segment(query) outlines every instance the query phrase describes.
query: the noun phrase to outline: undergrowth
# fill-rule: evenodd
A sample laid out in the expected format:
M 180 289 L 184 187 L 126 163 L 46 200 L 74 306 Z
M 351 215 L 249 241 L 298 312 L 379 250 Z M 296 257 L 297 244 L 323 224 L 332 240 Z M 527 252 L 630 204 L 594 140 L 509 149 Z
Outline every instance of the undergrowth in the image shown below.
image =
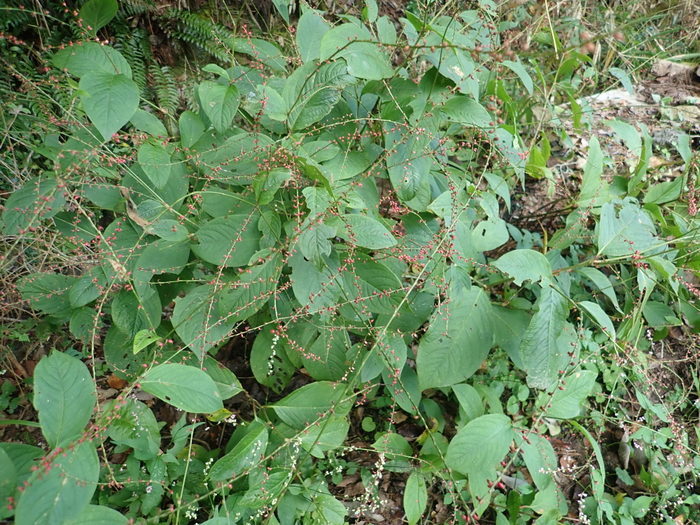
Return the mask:
M 618 82 L 626 89 L 661 51 L 634 32 L 641 28 L 667 44 L 667 56 L 697 37 L 697 29 L 671 29 L 693 6 L 597 6 L 574 2 L 417 2 L 399 19 L 387 17 L 372 0 L 352 15 L 275 1 L 277 35 L 266 38 L 238 17 L 141 0 L 90 0 L 75 7 L 56 3 L 41 12 L 27 5 L 2 8 L 2 138 L 2 374 L 0 378 L 0 518 L 19 523 L 223 523 L 320 524 L 378 520 L 415 523 L 619 523 L 693 523 L 697 518 L 700 293 L 696 186 L 700 168 L 695 127 L 682 124 L 662 151 L 647 126 L 597 116 L 585 96 Z M 600 127 L 626 152 L 623 164 L 608 153 Z M 536 191 L 534 208 L 524 197 Z

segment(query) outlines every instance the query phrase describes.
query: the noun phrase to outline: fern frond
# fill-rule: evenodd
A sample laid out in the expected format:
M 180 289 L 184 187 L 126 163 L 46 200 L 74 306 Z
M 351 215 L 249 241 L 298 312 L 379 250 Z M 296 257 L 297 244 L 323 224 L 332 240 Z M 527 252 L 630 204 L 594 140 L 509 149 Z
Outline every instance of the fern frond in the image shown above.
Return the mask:
M 208 19 L 199 14 L 184 10 L 176 9 L 169 9 L 160 17 L 164 31 L 171 37 L 186 42 L 223 62 L 228 62 L 232 60 L 235 36 L 231 30 Z

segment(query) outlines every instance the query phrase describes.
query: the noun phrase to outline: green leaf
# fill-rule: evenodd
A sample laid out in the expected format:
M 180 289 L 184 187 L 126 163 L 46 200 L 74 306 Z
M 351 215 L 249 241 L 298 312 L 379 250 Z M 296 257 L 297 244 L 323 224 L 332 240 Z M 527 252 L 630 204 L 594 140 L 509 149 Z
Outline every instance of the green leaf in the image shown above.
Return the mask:
M 144 172 L 153 184 L 158 188 L 163 188 L 166 184 L 169 178 L 171 170 L 171 157 L 166 148 L 159 142 L 154 140 L 150 140 L 141 144 L 138 150 L 138 161 Z
M 598 232 L 598 254 L 614 257 L 631 255 L 638 251 L 641 253 L 650 252 L 661 244 L 656 237 L 654 224 L 647 213 L 631 202 L 626 202 L 617 214 L 614 203 L 607 203 L 603 205 L 599 222 L 597 226 Z
M 458 95 L 448 100 L 442 109 L 443 113 L 451 120 L 455 121 L 467 126 L 472 126 L 482 128 L 494 127 L 494 119 L 479 102 L 470 97 L 462 95 Z
M 79 516 L 89 503 L 96 488 L 100 466 L 95 447 L 90 441 L 84 441 L 66 449 L 62 453 L 58 454 L 48 468 L 39 468 L 29 480 L 29 484 L 22 493 L 17 505 L 15 520 L 16 525 L 61 524 Z
M 615 67 L 612 67 L 607 70 L 610 74 L 619 80 L 625 89 L 630 95 L 634 95 L 634 88 L 631 80 L 627 72 L 619 68 Z
M 335 229 L 323 224 L 311 224 L 302 232 L 298 239 L 298 247 L 305 258 L 318 265 L 322 265 L 323 256 L 327 256 L 331 254 L 332 244 L 331 240 L 335 235 Z
M 516 285 L 521 286 L 524 280 L 530 280 L 533 282 L 543 281 L 542 282 L 550 281 L 552 277 L 552 270 L 551 265 L 547 258 L 541 253 L 530 249 L 516 249 L 505 254 L 492 263 L 496 268 L 512 277 Z
M 274 297 L 283 264 L 279 255 L 274 255 L 261 264 L 249 267 L 247 271 L 241 274 L 240 278 L 231 282 L 219 295 L 220 299 L 219 308 L 222 315 L 226 316 L 227 322 L 237 322 L 248 318 L 262 308 L 270 299 Z
M 260 235 L 256 228 L 257 214 L 250 214 L 237 214 L 216 218 L 202 224 L 196 234 L 199 244 L 192 246 L 192 251 L 200 258 L 210 263 L 227 267 L 238 267 L 247 265 L 252 255 L 258 251 Z
M 544 389 L 549 388 L 557 379 L 564 363 L 568 362 L 566 354 L 567 349 L 559 343 L 569 310 L 567 300 L 559 293 L 549 286 L 542 289 L 540 296 L 536 304 L 538 309 L 533 316 L 523 337 L 520 349 L 524 366 L 527 373 L 527 382 L 528 386 Z
M 106 407 L 114 417 L 108 426 L 107 431 L 108 436 L 115 444 L 129 447 L 132 451 L 133 456 L 137 459 L 145 461 L 155 458 L 159 454 L 161 440 L 160 433 L 160 426 L 152 410 L 143 403 L 130 397 L 125 403 L 110 402 Z
M 370 216 L 355 214 L 345 214 L 342 217 L 346 227 L 346 232 L 340 232 L 339 235 L 351 244 L 356 245 L 370 249 L 385 249 L 396 245 L 397 241 L 388 229 L 378 220 Z
M 215 294 L 213 285 L 202 285 L 190 290 L 185 297 L 176 299 L 171 322 L 177 334 L 188 347 L 197 355 L 201 357 L 211 348 L 217 344 L 227 336 L 235 321 L 220 315 L 219 296 Z
M 353 78 L 348 75 L 346 66 L 341 61 L 328 64 L 324 64 L 318 67 L 310 63 L 299 68 L 290 75 L 286 81 L 282 95 L 287 107 L 287 123 L 291 130 L 302 130 L 319 121 L 329 114 L 340 98 L 342 89 L 353 82 Z
M 448 467 L 464 474 L 481 476 L 492 478 L 496 475 L 498 467 L 508 451 L 514 436 L 510 418 L 501 414 L 487 414 L 472 420 L 459 430 L 448 446 L 445 462 Z
M 81 7 L 79 15 L 84 27 L 94 34 L 100 29 L 109 23 L 117 13 L 118 9 L 118 5 L 116 0 L 89 0 Z
M 614 342 L 616 338 L 616 332 L 613 324 L 610 318 L 598 304 L 588 301 L 580 301 L 579 304 L 595 321 Z
M 347 436 L 350 425 L 346 416 L 331 416 L 318 425 L 313 425 L 300 433 L 300 440 L 303 449 L 307 451 L 313 456 L 319 458 L 324 458 L 324 452 L 336 449 L 342 446 Z
M 76 517 L 65 522 L 64 525 L 127 525 L 130 521 L 119 512 L 111 508 L 99 505 L 94 505 L 90 504 Z
M 199 139 L 204 133 L 205 127 L 199 115 L 190 111 L 184 111 L 179 118 L 179 125 L 181 145 L 185 148 L 191 148 Z
M 168 134 L 167 130 L 163 124 L 156 116 L 149 112 L 140 109 L 139 108 L 130 120 L 134 127 L 139 130 L 147 133 L 155 137 L 167 137 Z
M 287 353 L 290 348 L 287 339 L 282 337 L 275 338 L 268 330 L 261 330 L 253 344 L 250 356 L 250 367 L 257 382 L 270 388 L 279 394 L 289 382 L 296 369 L 288 357 Z
M 69 300 L 69 291 L 77 280 L 73 277 L 60 274 L 48 273 L 39 273 L 35 274 L 31 274 L 22 278 L 18 282 L 18 288 L 22 296 L 23 300 L 27 301 L 32 308 L 40 311 L 45 314 L 61 318 L 69 314 L 72 307 Z
M 550 442 L 544 437 L 533 432 L 527 433 L 527 442 L 524 438 L 520 444 L 523 459 L 532 478 L 537 488 L 543 490 L 551 484 L 555 483 L 554 474 L 559 467 L 557 455 Z
M 335 60 L 339 58 L 344 58 L 347 64 L 347 72 L 354 77 L 370 80 L 380 80 L 392 76 L 393 70 L 389 61 L 376 43 L 372 42 L 373 38 L 371 34 L 365 27 L 352 23 L 345 23 L 331 29 L 324 34 L 320 44 L 319 59 L 323 61 L 330 59 Z
M 340 416 L 346 415 L 352 406 L 354 398 L 353 394 L 348 396 L 345 385 L 341 383 L 335 383 L 323 381 L 317 381 L 297 389 L 289 395 L 271 406 L 279 418 L 286 424 L 298 430 L 302 430 L 313 423 L 325 418 L 332 414 Z
M 184 411 L 194 413 L 211 413 L 223 408 L 221 397 L 214 381 L 207 373 L 196 367 L 172 363 L 167 363 L 150 368 L 138 382 L 143 390 L 172 405 Z
M 132 349 L 133 347 L 133 353 L 136 354 L 153 343 L 157 341 L 161 340 L 161 337 L 153 331 L 148 329 L 144 329 L 139 331 L 135 334 Z
M 610 299 L 612 303 L 618 311 L 621 311 L 614 288 L 608 276 L 599 270 L 591 267 L 584 267 L 577 270 L 577 272 L 581 274 L 593 282 L 593 283 L 604 295 Z
M 594 387 L 597 374 L 592 371 L 583 370 L 577 371 L 566 377 L 561 383 L 562 389 L 557 388 L 554 393 L 546 410 L 546 416 L 555 418 L 566 419 L 574 418 L 578 416 L 581 410 L 581 404 L 591 393 Z
M 134 81 L 122 74 L 114 74 L 102 72 L 89 72 L 82 77 L 79 87 L 83 94 L 81 96 L 85 112 L 105 140 L 110 140 L 115 133 L 132 118 L 138 108 L 139 98 L 139 90 Z
M 52 58 L 52 62 L 57 68 L 67 70 L 70 74 L 79 78 L 89 73 L 98 72 L 110 74 L 122 74 L 130 79 L 133 75 L 128 62 L 121 54 L 112 47 L 99 44 L 95 42 L 81 42 L 64 48 L 56 53 Z
M 683 188 L 684 180 L 684 176 L 678 176 L 672 181 L 664 182 L 652 185 L 648 188 L 644 196 L 643 201 L 646 204 L 662 204 L 674 201 L 678 199 Z
M 4 449 L 0 448 L 0 472 L 4 473 L 0 479 L 0 504 L 6 504 L 7 498 L 13 496 L 17 485 L 17 470 L 11 458 Z
M 526 89 L 529 95 L 532 95 L 534 87 L 532 79 L 520 60 L 516 62 L 514 61 L 507 60 L 500 63 L 507 67 L 516 74 Z
M 473 248 L 478 251 L 489 251 L 497 248 L 508 242 L 509 236 L 505 221 L 497 217 L 493 217 L 478 223 L 471 232 L 471 239 Z
M 94 381 L 86 365 L 76 358 L 54 350 L 49 356 L 42 359 L 36 367 L 34 375 L 34 398 L 33 403 L 38 413 L 42 431 L 49 445 L 53 447 L 61 446 L 81 436 L 92 415 L 96 400 L 96 395 Z
M 598 139 L 594 136 L 590 140 L 587 160 L 584 169 L 583 178 L 579 197 L 577 201 L 578 208 L 588 208 L 597 207 L 609 200 L 609 190 L 608 183 L 602 180 L 603 166 L 603 154 L 599 144 Z
M 413 471 L 407 479 L 403 497 L 403 505 L 407 520 L 410 525 L 415 525 L 419 521 L 426 509 L 427 505 L 427 492 L 425 479 L 421 472 Z
M 228 453 L 212 465 L 209 476 L 213 481 L 224 481 L 228 482 L 232 478 L 240 476 L 248 469 L 257 465 L 261 465 L 261 459 L 264 455 L 267 446 L 269 433 L 266 425 L 258 420 L 254 420 L 242 430 L 246 433 L 242 437 Z
M 5 202 L 2 217 L 3 232 L 7 235 L 16 235 L 24 233 L 28 227 L 38 225 L 39 221 L 53 217 L 62 210 L 66 202 L 65 190 L 59 187 L 59 181 L 53 177 L 35 177 L 27 180 L 20 189 L 13 192 Z
M 198 94 L 201 102 L 202 110 L 209 119 L 216 130 L 220 133 L 225 132 L 231 124 L 237 112 L 239 106 L 240 100 L 238 88 L 234 85 L 228 85 L 222 84 L 212 81 L 204 81 L 199 85 Z
M 426 332 L 420 340 L 416 366 L 421 390 L 437 387 L 450 386 L 461 382 L 471 376 L 482 364 L 494 342 L 494 330 L 491 305 L 485 292 L 480 288 L 475 286 L 466 292 L 450 293 L 450 301 L 436 310 Z

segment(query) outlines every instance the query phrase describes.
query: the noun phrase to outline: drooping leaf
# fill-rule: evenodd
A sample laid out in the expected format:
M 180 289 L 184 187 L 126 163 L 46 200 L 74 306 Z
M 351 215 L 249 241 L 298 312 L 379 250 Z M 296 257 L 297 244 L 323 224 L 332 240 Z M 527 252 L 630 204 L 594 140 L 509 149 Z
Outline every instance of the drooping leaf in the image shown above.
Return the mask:
M 113 135 L 132 118 L 138 108 L 139 98 L 139 90 L 135 82 L 123 74 L 115 74 L 92 71 L 84 75 L 80 81 L 80 89 L 82 93 L 83 108 L 90 119 L 105 140 L 110 140 Z
M 76 358 L 54 350 L 49 356 L 42 359 L 36 367 L 34 377 L 34 405 L 38 413 L 42 431 L 48 443 L 53 447 L 65 444 L 81 436 L 92 415 L 96 400 L 96 394 L 93 379 L 86 365 Z
M 77 280 L 75 277 L 52 273 L 38 273 L 26 276 L 19 280 L 18 284 L 18 288 L 24 300 L 29 302 L 30 307 L 52 316 L 62 318 L 68 315 L 72 307 L 69 298 L 69 294 L 70 290 Z
M 196 367 L 174 363 L 167 363 L 150 368 L 142 377 L 139 382 L 141 388 L 162 400 L 184 411 L 195 413 L 211 413 L 223 408 L 221 397 L 215 383 L 207 373 Z
M 308 63 L 319 58 L 320 45 L 324 34 L 330 29 L 330 25 L 320 16 L 314 11 L 308 9 L 299 19 L 296 32 L 296 42 L 303 62 Z
M 580 301 L 579 303 L 584 309 L 613 341 L 616 339 L 616 332 L 613 324 L 610 318 L 599 305 L 590 301 Z
M 598 226 L 598 253 L 612 257 L 625 256 L 631 255 L 638 251 L 642 254 L 647 253 L 653 253 L 660 243 L 656 236 L 654 224 L 647 213 L 631 202 L 625 202 L 618 214 L 614 203 L 607 203 L 603 205 Z

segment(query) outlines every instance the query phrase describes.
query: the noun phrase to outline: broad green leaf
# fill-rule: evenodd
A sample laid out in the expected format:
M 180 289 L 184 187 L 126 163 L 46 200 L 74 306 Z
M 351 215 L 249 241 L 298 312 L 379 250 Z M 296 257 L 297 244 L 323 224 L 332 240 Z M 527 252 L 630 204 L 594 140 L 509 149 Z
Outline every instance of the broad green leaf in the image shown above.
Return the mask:
M 299 68 L 290 75 L 286 81 L 282 95 L 287 108 L 287 124 L 293 130 L 302 130 L 321 120 L 329 114 L 340 99 L 342 89 L 353 82 L 353 78 L 348 75 L 346 65 L 340 61 L 322 65 L 318 67 L 310 63 Z
M 625 89 L 630 95 L 634 95 L 634 88 L 631 80 L 629 74 L 625 71 L 616 67 L 612 67 L 607 70 L 610 74 L 619 80 Z
M 625 144 L 629 149 L 631 154 L 637 159 L 642 155 L 642 140 L 640 134 L 634 126 L 626 122 L 616 120 L 612 120 L 605 123 L 615 132 L 618 139 L 625 143 Z
M 370 216 L 355 214 L 344 214 L 343 219 L 346 226 L 346 232 L 340 232 L 339 235 L 345 239 L 349 244 L 356 245 L 370 249 L 382 249 L 389 248 L 396 245 L 397 241 L 388 229 L 378 220 Z
M 153 331 L 148 329 L 144 329 L 137 332 L 134 337 L 133 346 L 133 353 L 135 354 L 139 352 L 153 343 L 157 341 L 161 340 L 161 337 Z
M 16 235 L 25 233 L 25 230 L 31 226 L 37 226 L 41 220 L 51 218 L 62 210 L 66 202 L 65 190 L 59 186 L 59 181 L 52 177 L 38 177 L 27 180 L 20 189 L 13 192 L 5 201 L 2 216 L 2 228 L 5 235 Z
M 40 467 L 29 480 L 29 484 L 22 493 L 17 505 L 15 520 L 16 525 L 62 524 L 80 515 L 90 501 L 95 490 L 99 474 L 99 462 L 94 443 L 90 441 L 83 441 L 57 455 L 48 467 Z
M 84 28 L 89 30 L 93 34 L 106 25 L 112 20 L 117 13 L 118 9 L 118 5 L 116 0 L 89 0 L 81 7 L 79 15 Z
M 459 430 L 448 446 L 445 462 L 448 467 L 464 474 L 491 477 L 495 476 L 500 463 L 507 453 L 514 436 L 510 418 L 501 414 L 487 414 L 472 420 Z
M 563 296 L 551 287 L 544 287 L 536 304 L 538 310 L 533 316 L 521 342 L 520 349 L 524 366 L 527 373 L 527 382 L 528 386 L 544 389 L 548 388 L 556 381 L 563 366 L 567 361 L 566 354 L 568 350 L 558 342 L 564 328 L 569 309 L 567 301 Z
M 4 449 L 0 448 L 0 472 L 2 472 L 2 477 L 0 477 L 0 504 L 5 505 L 8 497 L 13 496 L 17 486 L 17 470 L 11 458 Z
M 599 222 L 597 226 L 598 234 L 598 253 L 612 257 L 628 256 L 638 252 L 642 254 L 653 252 L 652 250 L 659 247 L 660 243 L 656 236 L 654 224 L 647 213 L 631 202 L 625 202 L 618 213 L 613 203 L 607 203 L 603 205 Z
M 114 325 L 131 338 L 139 331 L 145 329 L 155 330 L 158 326 L 160 322 L 162 313 L 162 307 L 158 293 L 150 287 L 144 289 L 142 293 L 137 294 L 133 291 L 120 290 L 114 298 L 112 302 L 111 314 Z
M 78 516 L 65 522 L 64 525 L 127 525 L 130 521 L 119 512 L 109 507 L 98 505 L 94 505 L 90 504 L 82 510 Z
M 298 241 L 298 247 L 306 259 L 318 265 L 321 265 L 323 256 L 327 256 L 331 254 L 332 244 L 331 240 L 335 235 L 335 229 L 323 224 L 310 224 L 300 235 Z
M 289 344 L 286 338 L 273 336 L 268 330 L 263 329 L 257 336 L 253 344 L 250 355 L 250 367 L 257 382 L 270 388 L 277 393 L 281 392 L 289 382 L 296 369 L 287 356 Z
M 22 278 L 18 282 L 18 287 L 23 299 L 28 302 L 30 307 L 52 316 L 62 318 L 69 314 L 72 307 L 69 298 L 69 292 L 72 287 L 78 280 L 74 277 L 52 273 L 38 273 L 28 275 Z
M 351 23 L 345 23 L 331 29 L 324 34 L 320 44 L 319 57 L 321 61 L 345 58 L 348 73 L 355 77 L 370 80 L 379 80 L 390 77 L 394 72 L 388 59 L 380 49 L 367 29 L 362 26 Z
M 494 119 L 481 104 L 469 96 L 457 95 L 449 100 L 442 109 L 443 113 L 451 120 L 455 121 L 467 126 L 472 126 L 482 128 L 492 127 L 494 124 Z
M 643 201 L 646 205 L 648 203 L 657 204 L 662 204 L 674 201 L 678 199 L 683 188 L 684 180 L 684 176 L 677 176 L 674 181 L 663 182 L 652 185 L 648 188 L 644 196 Z
M 134 127 L 139 130 L 149 134 L 155 137 L 168 137 L 168 132 L 164 125 L 156 116 L 149 112 L 139 108 L 130 120 Z
M 527 434 L 527 440 L 523 439 L 520 443 L 520 447 L 523 459 L 535 484 L 538 489 L 543 490 L 549 485 L 555 483 L 554 474 L 559 467 L 557 455 L 550 442 L 544 437 L 532 432 Z
M 169 178 L 171 170 L 171 157 L 167 150 L 160 142 L 154 140 L 150 140 L 139 145 L 138 154 L 138 161 L 144 172 L 153 184 L 158 188 L 163 188 L 166 184 Z
M 473 420 L 483 415 L 484 411 L 484 404 L 478 391 L 472 386 L 465 383 L 459 383 L 451 387 L 459 403 L 460 407 L 464 412 L 468 421 Z
M 141 388 L 145 391 L 170 404 L 186 412 L 199 413 L 211 413 L 223 408 L 221 397 L 215 383 L 207 373 L 196 367 L 173 363 L 167 363 L 150 368 L 142 377 L 139 382 Z
M 130 447 L 135 458 L 144 461 L 151 460 L 158 455 L 161 443 L 160 428 L 161 427 L 151 409 L 143 403 L 135 399 L 130 398 L 123 405 L 112 402 L 105 407 L 112 411 L 114 418 L 108 426 L 107 435 L 115 444 Z
M 616 338 L 616 334 L 614 326 L 610 318 L 598 304 L 588 301 L 580 301 L 579 304 L 594 320 L 614 342 Z
M 451 293 L 449 301 L 435 312 L 428 328 L 420 341 L 416 366 L 421 390 L 437 387 L 450 386 L 461 382 L 471 376 L 482 364 L 494 342 L 494 330 L 491 305 L 485 292 L 481 288 L 474 286 L 468 292 Z
M 196 143 L 203 134 L 205 130 L 204 124 L 198 114 L 188 111 L 184 111 L 179 118 L 179 125 L 181 145 L 185 148 L 190 148 Z
M 500 63 L 507 67 L 516 74 L 526 89 L 529 95 L 533 94 L 534 85 L 531 77 L 520 60 L 514 61 L 507 60 Z
M 411 465 L 410 461 L 413 455 L 413 451 L 411 446 L 405 437 L 395 432 L 387 432 L 381 434 L 372 445 L 374 449 L 385 455 L 386 461 L 384 468 L 391 472 L 405 472 L 411 469 Z
M 101 269 L 97 268 L 92 271 L 87 272 L 76 281 L 70 289 L 68 295 L 71 306 L 75 308 L 87 305 L 99 297 L 103 293 L 106 282 L 105 281 Z
M 351 344 L 346 329 L 330 326 L 322 328 L 320 333 L 314 342 L 301 356 L 302 363 L 311 377 L 320 381 L 337 381 L 342 379 L 347 373 L 349 362 L 347 354 Z
M 552 271 L 551 264 L 542 253 L 528 249 L 516 249 L 505 254 L 492 263 L 496 268 L 512 277 L 516 285 L 521 286 L 524 280 L 529 280 L 533 282 L 543 282 L 550 281 L 552 277 Z
M 199 244 L 193 245 L 192 250 L 198 257 L 210 263 L 227 267 L 238 267 L 247 265 L 252 255 L 258 251 L 260 235 L 256 227 L 258 216 L 254 213 L 249 214 L 237 214 L 216 218 L 202 224 L 196 234 Z
M 603 154 L 599 144 L 598 140 L 594 135 L 589 142 L 588 155 L 584 169 L 583 178 L 579 197 L 577 201 L 578 208 L 588 208 L 597 207 L 609 200 L 609 190 L 608 183 L 602 179 L 603 167 Z
M 418 211 L 424 211 L 431 200 L 430 180 L 431 176 L 430 172 L 435 163 L 429 133 L 415 134 L 401 126 L 397 126 L 393 123 L 385 123 L 384 128 L 385 147 L 388 153 L 386 162 L 391 182 L 400 200 Z
M 244 435 L 233 447 L 228 453 L 213 464 L 209 474 L 210 479 L 214 481 L 221 481 L 228 482 L 233 478 L 241 476 L 248 469 L 257 465 L 261 465 L 261 459 L 264 455 L 268 440 L 268 429 L 266 425 L 258 420 L 255 420 L 243 429 Z
M 557 388 L 552 395 L 548 408 L 546 408 L 546 415 L 549 417 L 565 419 L 575 418 L 580 414 L 582 402 L 591 394 L 594 387 L 597 374 L 593 371 L 581 370 L 573 373 L 565 377 L 561 384 L 562 389 Z
M 52 58 L 52 62 L 57 68 L 66 70 L 73 76 L 80 77 L 93 72 L 100 72 L 110 74 L 121 74 L 129 78 L 133 77 L 128 61 L 117 51 L 112 47 L 89 41 L 68 46 L 56 53 Z
M 620 311 L 620 307 L 618 301 L 613 285 L 608 276 L 596 268 L 588 267 L 584 267 L 577 270 L 577 272 L 581 274 L 593 282 L 593 283 L 605 296 L 609 298 L 617 310 Z
M 416 525 L 427 508 L 427 492 L 425 478 L 420 472 L 414 471 L 408 477 L 404 491 L 403 500 L 404 511 L 409 525 Z
M 54 350 L 49 356 L 42 359 L 36 367 L 34 375 L 34 398 L 33 403 L 39 415 L 42 432 L 50 446 L 55 447 L 62 445 L 81 436 L 92 415 L 96 400 L 95 385 L 87 366 L 78 359 Z
M 198 88 L 198 93 L 202 106 L 202 110 L 219 133 L 225 132 L 231 124 L 238 110 L 240 99 L 238 88 L 234 85 L 228 85 L 222 84 L 212 81 L 203 81 Z
M 271 406 L 279 418 L 285 423 L 295 429 L 302 430 L 311 424 L 325 418 L 332 414 L 340 416 L 347 414 L 353 403 L 354 395 L 348 396 L 345 384 L 322 381 L 317 381 L 297 389 L 286 397 Z
M 471 232 L 471 239 L 473 248 L 478 251 L 490 251 L 503 245 L 508 241 L 509 236 L 505 221 L 497 217 L 479 222 Z
M 219 310 L 222 316 L 226 316 L 227 322 L 236 322 L 246 319 L 262 308 L 274 296 L 279 278 L 283 265 L 280 256 L 276 255 L 261 264 L 249 267 L 247 271 L 241 274 L 240 278 L 229 283 L 227 287 L 219 293 Z
M 350 426 L 347 417 L 343 416 L 332 416 L 317 425 L 313 425 L 303 431 L 300 436 L 302 448 L 307 451 L 313 456 L 319 458 L 323 458 L 325 452 L 339 448 L 343 443 L 347 437 L 348 431 Z
M 220 315 L 219 298 L 215 293 L 213 285 L 202 285 L 190 290 L 185 297 L 176 299 L 171 322 L 177 334 L 188 347 L 197 355 L 201 357 L 211 348 L 223 340 L 228 334 L 234 323 L 233 320 Z
M 122 74 L 114 74 L 102 72 L 89 72 L 82 77 L 79 85 L 82 95 L 83 108 L 90 119 L 105 140 L 110 140 L 113 135 L 132 118 L 138 108 L 139 98 L 139 90 L 134 81 Z

